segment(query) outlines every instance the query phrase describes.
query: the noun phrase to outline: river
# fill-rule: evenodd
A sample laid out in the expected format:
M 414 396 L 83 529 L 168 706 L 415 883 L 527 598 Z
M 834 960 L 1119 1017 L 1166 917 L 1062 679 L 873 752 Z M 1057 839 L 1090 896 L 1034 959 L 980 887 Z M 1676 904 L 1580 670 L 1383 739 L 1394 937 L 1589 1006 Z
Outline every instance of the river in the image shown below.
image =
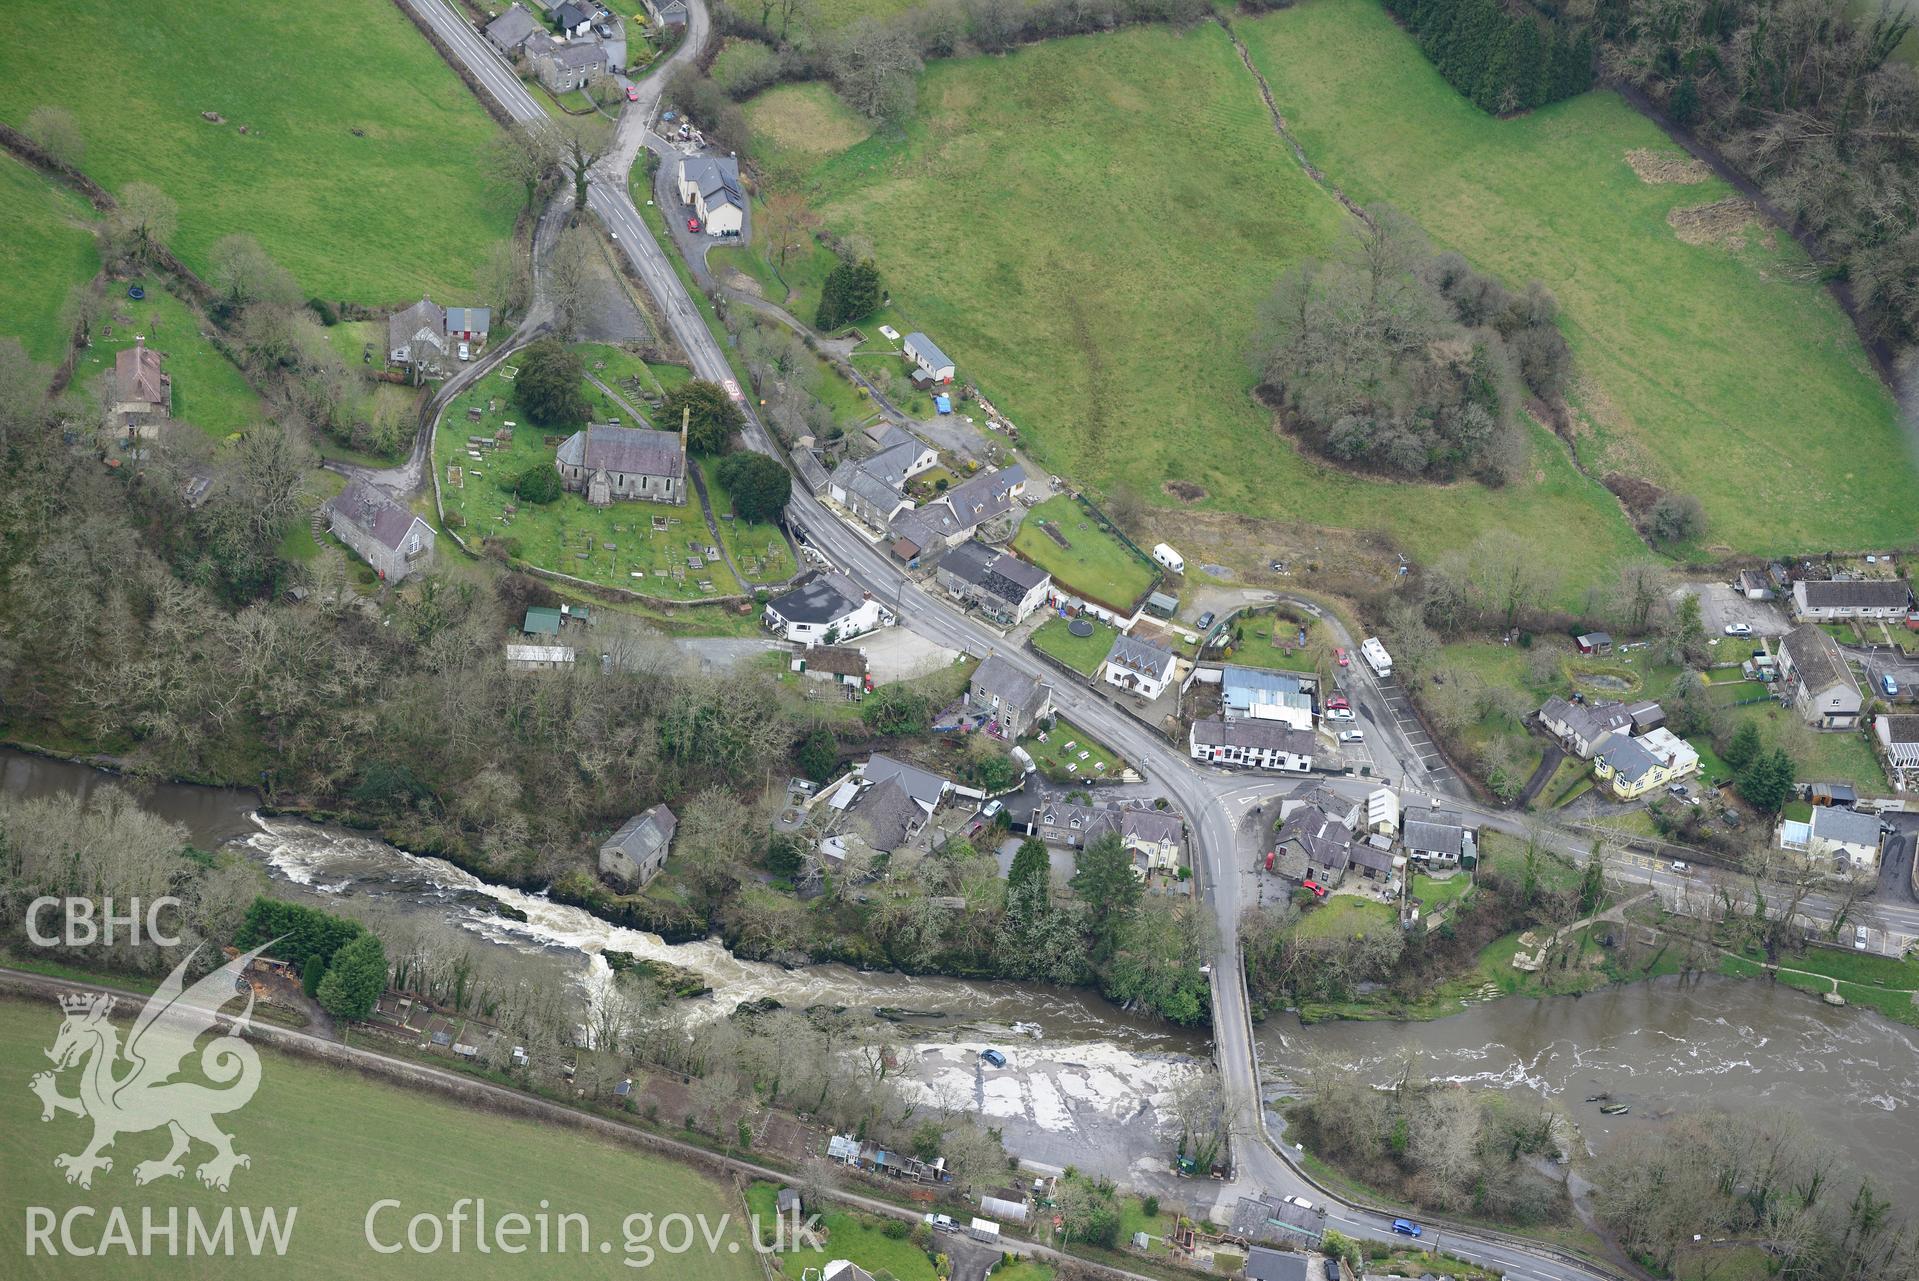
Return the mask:
M 1873 1176 L 1882 1188 L 1903 1187 L 1910 1179 L 1919 1143 L 1919 1034 L 1868 1011 L 1827 1007 L 1814 996 L 1756 981 L 1670 977 L 1572 998 L 1504 999 L 1425 1023 L 1342 1022 L 1303 1027 L 1293 1016 L 1271 1019 L 1257 1033 L 1262 1066 L 1270 1079 L 1303 1079 L 1313 1055 L 1327 1055 L 1384 1083 L 1402 1047 L 1415 1047 L 1423 1057 L 1419 1071 L 1433 1079 L 1538 1092 L 1564 1106 L 1593 1151 L 1615 1136 L 1647 1127 L 1676 1112 L 1710 1108 L 1791 1111 L 1824 1137 L 1854 1167 Z M 1602 1092 L 1631 1107 L 1626 1115 L 1606 1117 L 1584 1099 Z

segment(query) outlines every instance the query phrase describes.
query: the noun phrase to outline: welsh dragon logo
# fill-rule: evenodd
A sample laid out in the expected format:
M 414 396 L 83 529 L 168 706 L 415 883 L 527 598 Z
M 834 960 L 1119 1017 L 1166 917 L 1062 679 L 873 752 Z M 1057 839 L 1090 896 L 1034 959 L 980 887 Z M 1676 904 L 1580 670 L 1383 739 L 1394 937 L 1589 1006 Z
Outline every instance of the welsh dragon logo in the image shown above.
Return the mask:
M 187 988 L 182 982 L 191 954 L 168 976 L 138 1014 L 122 1047 L 118 1028 L 110 1021 L 112 996 L 69 993 L 60 1002 L 66 1016 L 47 1055 L 56 1067 L 32 1077 L 30 1087 L 43 1103 L 43 1122 L 64 1111 L 93 1120 L 93 1138 L 80 1153 L 55 1157 L 68 1182 L 90 1189 L 95 1171 L 110 1172 L 114 1162 L 103 1153 L 119 1136 L 166 1127 L 172 1142 L 166 1156 L 134 1165 L 135 1184 L 185 1176 L 181 1161 L 196 1140 L 213 1148 L 212 1158 L 196 1166 L 201 1183 L 225 1192 L 235 1168 L 251 1164 L 215 1122 L 217 1116 L 238 1110 L 252 1098 L 260 1080 L 260 1063 L 254 1048 L 240 1036 L 248 1027 L 254 1001 L 249 987 L 245 1009 L 232 1019 L 231 1027 L 200 1050 L 199 1073 L 214 1086 L 177 1078 L 200 1037 L 216 1028 L 220 1009 L 239 995 L 246 969 L 268 944 L 241 955 Z M 79 1067 L 79 1097 L 61 1096 L 56 1082 L 60 1072 Z

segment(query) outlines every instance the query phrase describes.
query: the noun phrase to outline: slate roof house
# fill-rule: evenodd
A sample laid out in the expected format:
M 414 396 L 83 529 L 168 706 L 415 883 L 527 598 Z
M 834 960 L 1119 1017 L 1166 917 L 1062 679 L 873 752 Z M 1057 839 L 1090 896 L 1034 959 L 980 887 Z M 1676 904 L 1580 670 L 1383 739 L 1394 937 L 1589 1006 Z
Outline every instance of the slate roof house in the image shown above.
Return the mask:
M 1809 821 L 1785 821 L 1780 826 L 1780 843 L 1782 847 L 1803 852 L 1811 859 L 1829 864 L 1836 872 L 1858 874 L 1877 872 L 1883 834 L 1879 816 L 1840 806 L 1814 806 Z
M 1001 737 L 1011 739 L 1026 735 L 1051 709 L 1051 689 L 1047 684 L 1018 670 L 1006 659 L 998 655 L 989 655 L 973 673 L 967 696 L 973 709 L 991 709 Z
M 1275 839 L 1273 871 L 1293 881 L 1311 880 L 1328 888 L 1336 886 L 1352 863 L 1353 833 L 1349 827 L 1316 805 L 1303 805 L 1293 810 L 1283 822 Z
M 406 369 L 416 382 L 423 378 L 443 376 L 451 367 L 446 321 L 446 310 L 424 297 L 420 302 L 391 315 L 388 321 L 388 363 Z
M 1458 813 L 1431 808 L 1410 807 L 1405 810 L 1402 826 L 1401 842 L 1411 860 L 1444 866 L 1457 866 L 1464 858 L 1477 858 L 1475 835 L 1472 829 L 1466 827 Z
M 813 574 L 767 604 L 762 615 L 763 625 L 783 638 L 810 646 L 837 643 L 893 623 L 896 616 L 842 573 L 834 571 Z
M 1241 765 L 1255 768 L 1303 772 L 1311 769 L 1317 740 L 1312 733 L 1295 729 L 1281 721 L 1209 718 L 1194 723 L 1189 732 L 1189 753 L 1194 759 L 1218 764 Z
M 1850 668 L 1834 639 L 1813 623 L 1803 624 L 1787 635 L 1781 647 L 1779 671 L 1797 711 L 1813 728 L 1842 730 L 1854 728 L 1863 706 L 1862 694 Z
M 1882 714 L 1875 717 L 1874 732 L 1887 766 L 1888 775 L 1896 789 L 1903 791 L 1919 783 L 1919 715 L 1905 714 L 1892 715 Z
M 1157 810 L 1136 802 L 1118 806 L 1085 804 L 1053 799 L 1035 807 L 1025 830 L 1045 843 L 1080 850 L 1109 834 L 1118 834 L 1125 849 L 1132 855 L 1135 876 L 1145 881 L 1154 871 L 1177 873 L 1183 848 L 1184 822 L 1179 814 Z
M 656 5 L 655 10 L 658 22 L 664 27 L 685 26 L 688 20 L 687 7 L 683 0 L 666 0 Z
M 325 505 L 330 530 L 379 573 L 384 581 L 397 582 L 431 565 L 435 535 L 430 525 L 382 488 L 357 478 Z
M 708 236 L 739 235 L 744 227 L 746 200 L 741 187 L 738 163 L 736 158 L 692 156 L 681 159 L 678 182 L 680 200 L 698 213 L 702 228 Z
M 601 874 L 630 890 L 644 887 L 662 868 L 677 829 L 677 818 L 663 802 L 629 819 L 599 847 L 599 865 Z
M 1051 575 L 1008 551 L 991 547 L 977 541 L 969 541 L 948 552 L 939 562 L 936 574 L 941 586 L 959 600 L 974 603 L 993 613 L 1010 616 L 1015 623 L 1023 621 L 1044 604 L 1051 589 Z
M 565 488 L 582 493 L 590 504 L 603 507 L 616 500 L 635 500 L 679 505 L 686 503 L 686 451 L 684 434 L 603 424 L 592 424 L 568 437 L 557 449 L 555 464 Z
M 1696 751 L 1686 742 L 1664 729 L 1658 729 L 1640 738 L 1634 738 L 1621 731 L 1608 734 L 1598 743 L 1593 759 L 1594 777 L 1606 784 L 1619 800 L 1634 800 L 1696 771 L 1699 762 Z
M 1630 730 L 1634 718 L 1625 704 L 1611 700 L 1588 700 L 1577 702 L 1555 696 L 1542 705 L 1538 715 L 1540 724 L 1569 750 L 1582 759 L 1591 759 L 1600 739 L 1615 731 Z
M 554 12 L 557 27 L 564 34 L 570 36 L 585 36 L 591 31 L 594 14 L 593 10 L 573 0 L 564 0 Z
M 163 371 L 160 355 L 144 346 L 144 336 L 136 336 L 135 345 L 116 354 L 114 366 L 111 415 L 114 432 L 129 439 L 156 437 L 161 423 L 172 417 L 172 377 Z
M 1026 477 L 1022 466 L 1017 465 L 979 474 L 950 489 L 918 510 L 916 515 L 939 540 L 950 546 L 964 542 L 982 525 L 1011 511 L 1018 496 L 1025 491 Z
M 1171 682 L 1176 660 L 1172 650 L 1156 642 L 1122 633 L 1116 636 L 1108 655 L 1101 665 L 1100 677 L 1106 683 L 1150 701 L 1159 697 Z
M 1793 584 L 1793 614 L 1797 620 L 1812 622 L 1845 619 L 1904 619 L 1911 609 L 1912 599 L 1910 585 L 1905 579 L 1895 580 L 1801 580 Z
M 952 786 L 938 775 L 884 755 L 875 755 L 842 783 L 828 801 L 830 807 L 841 812 L 840 831 L 821 846 L 824 853 L 838 861 L 852 841 L 863 842 L 869 849 L 888 853 L 910 844 L 924 829 Z
M 508 58 L 517 56 L 530 37 L 543 30 L 539 22 L 523 5 L 516 2 L 485 28 L 486 39 Z
M 562 43 L 543 33 L 537 33 L 525 42 L 525 55 L 542 84 L 551 92 L 559 94 L 586 87 L 608 73 L 610 65 L 604 46 L 591 42 Z

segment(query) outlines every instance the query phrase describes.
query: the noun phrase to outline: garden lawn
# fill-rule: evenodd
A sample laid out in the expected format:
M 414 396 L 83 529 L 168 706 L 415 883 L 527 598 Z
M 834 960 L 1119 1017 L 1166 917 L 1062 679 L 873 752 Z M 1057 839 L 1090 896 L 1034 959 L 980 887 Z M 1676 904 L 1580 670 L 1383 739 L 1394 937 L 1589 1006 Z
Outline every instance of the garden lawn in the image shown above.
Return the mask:
M 905 328 L 929 332 L 1023 433 L 1023 444 L 1049 467 L 1106 492 L 1121 483 L 1162 504 L 1169 479 L 1200 486 L 1210 506 L 1301 523 L 1381 531 L 1424 559 L 1499 527 L 1516 533 L 1562 570 L 1567 604 L 1641 547 L 1611 495 L 1573 469 L 1563 446 L 1542 429 L 1531 432 L 1532 462 L 1520 481 L 1504 489 L 1387 483 L 1351 475 L 1300 455 L 1254 401 L 1246 353 L 1259 306 L 1285 268 L 1342 244 L 1347 215 L 1300 170 L 1224 32 L 1208 22 L 1183 33 L 1152 27 L 1045 42 L 998 57 L 937 61 L 923 75 L 917 114 L 900 134 L 875 135 L 816 163 L 807 175 L 814 205 L 834 232 L 868 239 Z M 776 111 L 757 106 L 749 118 L 791 140 Z
M 1084 731 L 1063 718 L 1059 718 L 1043 743 L 1036 734 L 1021 739 L 1020 744 L 1031 754 L 1042 773 L 1051 781 L 1065 783 L 1115 778 L 1124 764 L 1115 753 Z
M 496 128 L 464 85 L 396 6 L 335 0 L 266 6 L 239 0 L 129 7 L 114 0 L 75 0 L 67 4 L 14 6 L 0 51 L 0 118 L 17 127 L 37 104 L 59 104 L 74 113 L 86 141 L 83 170 L 114 193 L 135 180 L 156 184 L 181 207 L 174 249 L 204 274 L 211 245 L 228 232 L 249 232 L 315 296 L 375 303 L 410 303 L 429 290 L 439 302 L 499 303 L 470 296 L 490 244 L 509 236 L 520 193 L 487 181 L 480 160 Z M 205 122 L 205 110 L 224 115 L 224 125 Z
M 578 494 L 566 491 L 552 504 L 527 503 L 501 488 L 501 482 L 522 475 L 529 467 L 553 467 L 556 444 L 546 444 L 545 437 L 570 435 L 565 429 L 547 433 L 529 423 L 510 397 L 511 383 L 498 369 L 459 395 L 446 409 L 435 438 L 434 458 L 447 516 L 462 518 L 454 527 L 477 552 L 481 538 L 500 538 L 514 556 L 528 563 L 598 583 L 665 598 L 691 600 L 738 593 L 740 585 L 721 560 L 710 560 L 697 571 L 686 567 L 690 542 L 698 543 L 701 559 L 714 538 L 696 501 L 680 506 L 642 502 L 616 502 L 602 509 L 591 506 Z M 510 447 L 483 450 L 478 461 L 469 456 L 469 435 L 490 436 L 508 421 L 516 423 Z M 462 484 L 449 483 L 448 465 L 462 468 Z M 470 422 L 466 411 L 475 404 L 483 408 L 480 422 Z M 655 515 L 670 522 L 667 532 L 652 531 Z M 712 591 L 701 590 L 700 580 L 712 583 Z M 509 504 L 518 509 L 510 518 L 504 512 Z
M 763 522 L 745 522 L 734 518 L 731 495 L 717 478 L 717 460 L 696 457 L 695 461 L 705 481 L 721 541 L 739 571 L 756 582 L 781 582 L 795 575 L 795 563 L 791 549 L 777 526 Z
M 173 420 L 190 423 L 216 438 L 243 431 L 266 419 L 265 404 L 223 352 L 202 335 L 211 328 L 196 312 L 162 287 L 158 276 L 142 279 L 146 296 L 137 302 L 126 296 L 127 282 L 115 282 L 111 294 L 110 336 L 97 326 L 93 342 L 76 363 L 73 384 L 81 388 L 111 374 L 117 352 L 134 345 L 136 337 L 144 335 L 147 346 L 161 354 L 163 370 L 172 377 Z
M 1483 115 L 1448 86 L 1374 0 L 1311 0 L 1286 12 L 1237 24 L 1310 158 L 1355 200 L 1392 202 L 1419 222 L 1441 248 L 1453 249 L 1515 286 L 1539 277 L 1559 298 L 1578 373 L 1579 452 L 1591 475 L 1617 471 L 1700 497 L 1708 513 L 1705 547 L 1780 554 L 1811 546 L 1866 547 L 1910 541 L 1909 499 L 1917 477 L 1888 393 L 1875 377 L 1851 328 L 1792 239 L 1750 224 L 1737 247 L 1683 244 L 1667 221 L 1669 211 L 1712 203 L 1733 194 L 1721 181 L 1651 186 L 1625 160 L 1631 149 L 1678 155 L 1659 129 L 1611 92 L 1594 92 L 1506 121 Z
M 69 288 L 92 277 L 101 266 L 91 229 L 92 208 L 66 188 L 54 185 L 9 154 L 0 153 L 0 334 L 18 337 L 32 360 L 55 364 L 66 354 L 68 336 L 58 321 L 60 309 Z
M 1370 899 L 1348 894 L 1333 894 L 1303 915 L 1294 932 L 1301 938 L 1346 938 L 1398 928 L 1396 914 L 1390 906 Z
M 872 1273 L 889 1272 L 900 1281 L 934 1281 L 936 1274 L 930 1258 L 907 1239 L 889 1237 L 874 1220 L 835 1210 L 818 1215 L 829 1239 L 827 1250 L 796 1250 L 782 1256 L 783 1269 L 788 1277 L 799 1277 L 805 1269 L 819 1270 L 828 1260 L 847 1259 Z M 745 1197 L 749 1213 L 770 1226 L 776 1219 L 777 1185 L 758 1181 L 745 1187 Z
M 674 1281 L 748 1281 L 761 1275 L 734 1202 L 722 1185 L 686 1166 L 558 1126 L 518 1119 L 261 1047 L 259 1089 L 248 1104 L 221 1120 L 251 1164 L 236 1171 L 228 1193 L 202 1187 L 191 1168 L 210 1153 L 196 1142 L 185 1177 L 136 1186 L 132 1167 L 167 1152 L 164 1130 L 122 1134 L 112 1149 L 113 1169 L 97 1174 L 91 1193 L 66 1184 L 52 1157 L 80 1150 L 91 1127 L 70 1115 L 42 1124 L 39 1101 L 24 1087 L 5 1092 L 0 1102 L 0 1190 L 11 1204 L 66 1208 L 105 1202 L 124 1209 L 138 1241 L 144 1207 L 163 1225 L 170 1210 L 181 1211 L 181 1256 L 116 1251 L 110 1273 L 134 1281 L 208 1274 L 269 1274 L 292 1281 L 331 1281 L 332 1277 L 466 1279 L 476 1275 L 471 1221 L 460 1252 L 375 1254 L 367 1242 L 365 1221 L 376 1201 L 398 1200 L 374 1219 L 375 1236 L 384 1243 L 403 1239 L 413 1214 L 446 1215 L 461 1197 L 484 1198 L 491 1221 L 507 1214 L 578 1213 L 587 1219 L 589 1253 L 581 1253 L 577 1226 L 569 1229 L 568 1252 L 530 1250 L 515 1260 L 511 1273 L 528 1279 L 633 1276 L 622 1263 L 622 1220 L 633 1210 L 704 1215 L 717 1232 L 721 1215 L 732 1214 L 717 1252 L 656 1257 L 647 1273 Z M 285 1255 L 262 1266 L 214 1269 L 183 1262 L 189 1208 L 211 1227 L 225 1210 L 235 1209 L 234 1237 L 244 1240 L 237 1206 L 297 1208 Z M 52 1043 L 61 1016 L 52 1002 L 0 1001 L 0 1073 L 17 1082 L 48 1064 L 41 1050 Z M 99 1277 L 101 1260 L 76 1258 L 63 1249 L 14 1275 L 51 1279 Z M 0 1223 L 0 1252 L 25 1259 L 24 1217 L 15 1213 Z M 106 1225 L 104 1204 L 97 1218 L 77 1220 L 82 1239 L 98 1242 Z
M 1875 750 L 1862 732 L 1843 732 L 1795 734 L 1787 746 L 1796 764 L 1796 779 L 1803 782 L 1848 782 L 1867 795 L 1887 793 L 1890 786 Z M 1770 701 L 1728 710 L 1729 734 L 1735 731 L 1742 720 L 1751 719 L 1759 724 L 1763 739 L 1770 744 L 1777 740 L 1777 727 L 1796 714 Z
M 1337 671 L 1327 628 L 1322 622 L 1308 620 L 1306 643 L 1303 648 L 1296 645 L 1300 623 L 1290 618 L 1281 618 L 1271 612 L 1242 615 L 1237 625 L 1244 642 L 1226 655 L 1224 661 L 1237 665 L 1279 671 L 1318 673 L 1323 666 L 1329 671 Z
M 1068 620 L 1054 617 L 1041 624 L 1032 635 L 1031 644 L 1037 650 L 1056 659 L 1090 679 L 1097 675 L 1099 667 L 1110 651 L 1118 632 L 1115 627 L 1087 618 L 1094 628 L 1092 634 L 1084 639 L 1070 634 Z
M 1126 612 L 1152 587 L 1158 568 L 1138 555 L 1115 535 L 1101 528 L 1087 510 L 1071 497 L 1062 494 L 1037 505 L 1026 515 L 1013 541 L 1013 547 L 1022 557 L 1048 571 L 1058 585 L 1070 593 L 1087 596 L 1119 612 Z M 1048 527 L 1056 528 L 1070 545 L 1064 547 L 1047 532 Z

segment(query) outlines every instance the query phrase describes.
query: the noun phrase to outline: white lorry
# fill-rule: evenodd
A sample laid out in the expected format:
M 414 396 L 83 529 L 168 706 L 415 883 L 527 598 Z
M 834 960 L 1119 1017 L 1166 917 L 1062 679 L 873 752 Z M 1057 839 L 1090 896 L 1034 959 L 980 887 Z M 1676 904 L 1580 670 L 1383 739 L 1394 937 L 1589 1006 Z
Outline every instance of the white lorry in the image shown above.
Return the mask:
M 1362 657 L 1377 676 L 1383 678 L 1389 677 L 1392 672 L 1392 660 L 1384 645 L 1376 638 L 1370 637 L 1363 640 L 1360 652 Z

